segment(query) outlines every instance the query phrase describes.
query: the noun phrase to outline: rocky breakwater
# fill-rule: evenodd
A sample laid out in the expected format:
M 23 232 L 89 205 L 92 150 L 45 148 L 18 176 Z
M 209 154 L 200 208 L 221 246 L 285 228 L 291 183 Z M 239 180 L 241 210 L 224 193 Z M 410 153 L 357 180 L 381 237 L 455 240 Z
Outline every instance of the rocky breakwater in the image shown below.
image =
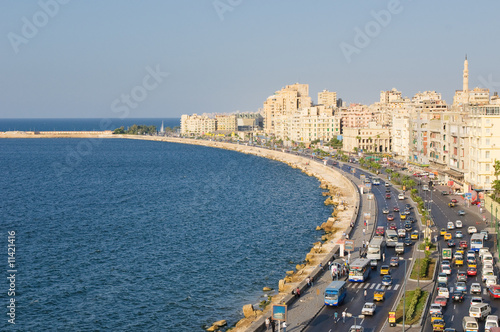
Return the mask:
M 124 138 L 153 140 L 196 145 L 226 149 L 259 156 L 286 163 L 292 167 L 300 169 L 308 175 L 316 177 L 321 183 L 320 188 L 326 190 L 323 194 L 326 198 L 324 204 L 334 206 L 332 214 L 322 225 L 318 225 L 317 230 L 324 233 L 320 241 L 313 244 L 311 250 L 307 253 L 303 264 L 297 264 L 294 270 L 284 272 L 284 278 L 278 281 L 278 293 L 273 295 L 268 294 L 270 287 L 264 287 L 264 291 L 268 297 L 263 310 L 258 309 L 252 304 L 245 305 L 242 310 L 244 317 L 233 327 L 229 329 L 234 332 L 255 331 L 262 329 L 265 319 L 271 315 L 271 304 L 291 304 L 294 300 L 291 291 L 297 288 L 301 289 L 305 287 L 307 277 L 315 277 L 320 271 L 319 264 L 325 265 L 332 256 L 338 249 L 338 242 L 350 225 L 356 218 L 358 212 L 359 200 L 357 188 L 337 170 L 307 158 L 288 153 L 251 146 L 202 140 L 176 138 L 148 137 L 123 135 L 116 135 Z M 210 331 L 218 331 L 221 326 L 215 323 L 210 327 Z

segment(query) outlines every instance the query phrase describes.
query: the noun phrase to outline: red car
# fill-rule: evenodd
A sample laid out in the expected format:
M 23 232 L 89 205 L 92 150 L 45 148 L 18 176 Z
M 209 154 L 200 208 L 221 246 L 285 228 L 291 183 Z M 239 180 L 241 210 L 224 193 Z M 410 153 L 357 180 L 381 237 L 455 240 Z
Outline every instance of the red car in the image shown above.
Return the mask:
M 469 267 L 467 270 L 468 277 L 469 276 L 476 276 L 477 274 L 477 269 L 473 267 Z
M 378 228 L 377 226 L 376 233 L 378 235 L 384 235 L 385 233 L 385 228 L 383 226 L 379 226 Z
M 434 303 L 441 305 L 443 307 L 445 307 L 447 304 L 447 300 L 446 298 L 442 296 L 438 296 L 437 298 L 436 296 Z
M 391 199 L 391 194 L 387 193 L 385 197 L 387 198 L 385 199 Z
M 495 298 L 500 298 L 500 285 L 492 285 L 488 288 L 488 292 L 490 296 L 490 297 Z
M 460 241 L 459 246 L 461 248 L 467 248 L 467 241 Z
M 388 214 L 387 217 L 388 222 L 389 221 L 393 221 L 394 219 L 394 215 L 392 214 Z
M 451 199 L 451 202 L 454 203 L 458 203 L 457 199 Z
M 480 204 L 480 201 L 476 200 L 470 203 L 473 205 L 477 205 Z
M 400 211 L 399 207 L 395 206 L 393 209 L 394 212 L 399 212 Z
M 391 223 L 389 227 L 389 229 L 393 230 L 397 230 L 397 227 L 395 223 Z

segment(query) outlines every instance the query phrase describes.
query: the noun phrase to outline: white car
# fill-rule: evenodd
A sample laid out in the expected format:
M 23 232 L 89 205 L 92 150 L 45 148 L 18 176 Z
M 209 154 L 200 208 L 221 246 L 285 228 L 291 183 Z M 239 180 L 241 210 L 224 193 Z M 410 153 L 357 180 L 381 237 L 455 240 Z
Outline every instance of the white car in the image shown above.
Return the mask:
M 374 315 L 374 314 L 376 307 L 374 303 L 368 302 L 369 303 L 365 303 L 361 311 L 362 314 L 365 315 Z
M 447 229 L 450 230 L 455 229 L 455 227 L 454 223 L 450 221 L 450 222 L 447 223 Z
M 494 315 L 489 315 L 486 317 L 485 326 L 485 331 L 490 331 L 492 327 L 499 327 L 498 322 L 498 316 Z
M 380 185 L 380 181 L 377 179 L 375 179 L 371 182 L 375 185 Z
M 493 265 L 490 263 L 483 263 L 483 271 L 489 270 L 493 270 Z
M 482 297 L 472 297 L 471 300 L 470 305 L 473 305 L 475 303 L 483 303 L 483 301 Z
M 389 187 L 391 185 L 387 182 L 385 182 L 385 187 Z
M 447 298 L 448 300 L 449 296 L 449 291 L 447 287 L 439 287 L 438 290 L 438 295 L 436 296 L 441 296 Z
M 486 287 L 490 287 L 490 286 L 498 284 L 497 283 L 497 277 L 495 276 L 488 276 L 484 282 Z
M 406 237 L 406 230 L 404 229 L 398 229 L 397 234 L 398 232 L 398 237 L 402 238 Z
M 442 265 L 441 270 L 444 273 L 448 275 L 452 274 L 451 273 L 451 269 L 450 265 Z
M 494 277 L 495 276 L 494 273 L 493 269 L 483 269 L 482 274 L 482 281 L 485 282 L 486 278 L 490 277 Z
M 429 311 L 430 314 L 437 313 L 442 314 L 442 308 L 440 304 L 432 303 L 434 304 L 431 304 Z
M 470 293 L 473 294 L 481 294 L 482 290 L 481 285 L 478 283 L 472 283 L 470 287 Z
M 441 282 L 447 283 L 448 281 L 448 275 L 445 273 L 439 273 L 438 276 L 438 280 L 437 278 L 438 283 Z
M 469 227 L 468 228 L 468 233 L 471 234 L 477 233 L 477 228 L 475 226 L 471 226 Z
M 463 224 L 461 220 L 456 220 L 455 224 L 456 226 L 456 228 L 462 228 L 463 226 Z
M 398 197 L 399 200 L 404 200 L 405 198 L 404 194 L 399 194 Z

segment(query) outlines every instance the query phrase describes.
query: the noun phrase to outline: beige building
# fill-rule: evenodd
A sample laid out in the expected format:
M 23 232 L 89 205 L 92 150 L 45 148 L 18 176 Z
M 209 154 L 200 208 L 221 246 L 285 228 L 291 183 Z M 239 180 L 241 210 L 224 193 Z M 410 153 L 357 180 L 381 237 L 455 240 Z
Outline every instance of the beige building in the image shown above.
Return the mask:
M 406 161 L 409 159 L 410 153 L 409 143 L 410 139 L 410 122 L 408 112 L 402 113 L 393 114 L 392 126 L 391 129 L 392 153 L 398 158 Z
M 380 103 L 382 104 L 386 104 L 402 100 L 402 93 L 395 88 L 392 89 L 387 91 L 381 91 L 380 96 Z
M 392 151 L 390 129 L 379 126 L 374 122 L 370 122 L 368 127 L 360 128 L 344 128 L 343 135 L 343 150 L 350 152 L 371 152 L 388 153 Z
M 216 115 L 216 131 L 221 132 L 236 132 L 238 129 L 237 120 L 236 115 Z
M 351 127 L 360 128 L 367 127 L 369 122 L 374 121 L 372 116 L 372 112 L 368 106 L 360 104 L 351 104 L 348 108 L 344 108 L 340 110 L 339 115 L 341 119 L 343 128 L 348 128 L 353 128 Z
M 306 143 L 317 140 L 323 140 L 325 143 L 340 135 L 340 117 L 335 116 L 333 108 L 318 105 L 302 109 L 290 118 L 290 125 L 289 136 L 284 136 L 297 143 L 301 142 Z
M 287 117 L 294 114 L 298 110 L 302 108 L 309 107 L 312 105 L 312 101 L 309 95 L 309 87 L 307 84 L 303 84 L 295 83 L 297 84 L 289 85 L 279 91 L 276 91 L 274 95 L 268 97 L 264 103 L 263 109 L 264 115 L 264 130 L 266 134 L 275 134 L 275 126 L 281 126 L 284 120 L 279 118 L 283 116 Z
M 203 115 L 192 114 L 194 115 L 181 115 L 181 135 L 202 135 L 208 133 L 214 133 L 216 130 L 216 119 Z
M 318 93 L 318 105 L 325 105 L 323 106 L 328 107 L 335 108 L 337 105 L 337 93 L 335 92 L 331 92 L 327 90 L 323 90 L 323 91 Z

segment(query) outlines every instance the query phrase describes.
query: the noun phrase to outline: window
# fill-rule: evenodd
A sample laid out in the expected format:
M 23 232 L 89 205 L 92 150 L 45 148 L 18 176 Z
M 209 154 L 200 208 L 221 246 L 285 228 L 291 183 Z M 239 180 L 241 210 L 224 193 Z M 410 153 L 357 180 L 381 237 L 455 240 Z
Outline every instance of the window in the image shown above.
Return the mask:
M 485 171 L 490 171 L 490 164 L 486 163 L 488 164 L 485 164 Z
M 488 177 L 487 175 L 485 178 L 485 184 L 491 184 L 490 179 L 489 175 Z
M 486 140 L 486 144 L 485 142 L 486 145 L 490 145 L 490 140 L 488 137 Z
M 485 158 L 490 158 L 490 151 L 485 151 Z

